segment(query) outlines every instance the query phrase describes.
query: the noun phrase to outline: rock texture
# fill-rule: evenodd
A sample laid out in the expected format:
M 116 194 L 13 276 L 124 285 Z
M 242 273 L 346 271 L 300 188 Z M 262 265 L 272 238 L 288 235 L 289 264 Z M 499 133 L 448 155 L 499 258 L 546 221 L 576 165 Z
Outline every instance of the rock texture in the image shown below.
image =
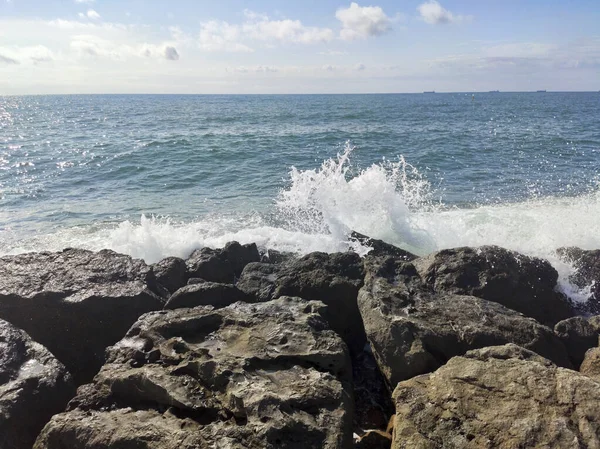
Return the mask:
M 556 324 L 554 331 L 564 344 L 566 348 L 573 366 L 577 369 L 583 361 L 587 350 L 594 347 L 598 346 L 600 334 L 600 316 L 589 317 L 577 316 L 562 321 Z
M 561 294 L 555 291 L 559 274 L 547 261 L 522 255 L 496 246 L 483 246 L 478 248 L 465 247 L 440 251 L 415 261 L 415 265 L 424 281 L 436 291 L 464 295 L 469 295 L 496 302 L 533 318 L 546 325 L 554 326 L 557 322 L 575 315 L 570 302 Z
M 186 261 L 188 277 L 193 278 L 201 278 L 209 281 L 221 283 L 234 283 L 248 263 L 260 261 L 260 256 L 256 244 L 241 245 L 237 242 L 228 242 L 224 248 L 218 249 L 204 248 L 194 251 Z
M 176 291 L 168 300 L 164 308 L 171 309 L 209 305 L 218 308 L 225 307 L 235 302 L 242 301 L 251 302 L 249 297 L 231 284 L 224 284 L 205 281 L 200 283 L 187 285 Z
M 158 289 L 152 270 L 142 261 L 107 250 L 96 252 L 72 249 L 54 253 L 32 253 L 0 258 L 0 317 L 24 330 L 36 341 L 47 347 L 67 368 L 78 384 L 90 380 L 103 363 L 105 348 L 117 342 L 142 313 L 163 308 L 164 300 L 155 293 Z
M 600 250 L 585 250 L 575 247 L 559 248 L 557 252 L 561 258 L 570 263 L 575 267 L 575 273 L 568 278 L 573 284 L 580 288 L 589 288 L 590 294 L 587 303 L 581 304 L 577 304 L 579 312 L 582 313 L 596 315 L 600 314 Z
M 358 301 L 366 332 L 376 358 L 389 386 L 394 386 L 399 382 L 417 375 L 433 371 L 453 357 L 472 349 L 508 343 L 515 343 L 532 350 L 551 359 L 560 365 L 570 367 L 570 362 L 563 344 L 550 329 L 527 317 L 498 303 L 471 296 L 432 292 L 427 284 L 422 281 L 413 263 L 391 258 L 367 258 L 365 284 L 360 290 Z
M 594 379 L 600 382 L 600 347 L 595 347 L 588 350 L 585 355 L 582 363 L 580 368 L 580 372 L 585 375 Z
M 107 363 L 95 378 L 93 384 L 82 387 L 66 412 L 55 416 L 41 433 L 34 447 L 38 449 L 129 448 L 163 449 L 220 448 L 325 448 L 348 448 L 352 443 L 352 398 L 349 386 L 350 364 L 346 347 L 338 336 L 329 330 L 321 315 L 324 309 L 323 303 L 283 297 L 276 300 L 260 304 L 237 303 L 218 310 L 208 307 L 155 312 L 144 315 L 118 344 L 107 350 Z
M 54 414 L 62 411 L 75 392 L 75 387 L 65 367 L 43 346 L 31 340 L 29 336 L 6 321 L 0 320 L 0 449 L 30 449 L 35 441 L 35 437 Z
M 432 374 L 419 376 L 399 384 L 394 392 L 397 414 L 395 419 L 393 449 L 434 448 L 462 449 L 477 448 L 600 448 L 600 383 L 574 371 L 560 368 L 536 354 L 513 345 L 474 350 L 460 357 L 456 357 Z
M 183 259 L 176 257 L 168 257 L 152 265 L 152 269 L 155 275 L 157 283 L 163 286 L 169 293 L 173 293 L 186 284 L 188 279 L 186 263 Z

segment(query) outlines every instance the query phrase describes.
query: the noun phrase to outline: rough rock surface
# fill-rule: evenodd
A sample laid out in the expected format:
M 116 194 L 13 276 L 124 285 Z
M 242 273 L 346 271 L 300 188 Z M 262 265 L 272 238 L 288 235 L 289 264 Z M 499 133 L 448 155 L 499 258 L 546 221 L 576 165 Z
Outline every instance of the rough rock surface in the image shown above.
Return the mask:
M 577 316 L 558 322 L 554 328 L 555 334 L 563 341 L 573 365 L 577 369 L 581 364 L 588 349 L 598 346 L 600 333 L 600 316 L 589 317 Z
M 254 295 L 259 302 L 283 296 L 292 296 L 321 301 L 327 305 L 326 318 L 332 329 L 338 333 L 353 351 L 362 349 L 366 340 L 362 328 L 362 321 L 356 303 L 357 295 L 363 281 L 364 274 L 362 261 L 358 255 L 352 252 L 327 254 L 320 252 L 315 252 L 298 259 L 294 259 L 280 265 L 264 264 L 250 264 L 245 268 L 237 285 L 239 289 L 250 295 Z
M 194 251 L 186 261 L 188 273 L 188 277 L 195 277 L 204 279 L 208 281 L 222 283 L 234 283 L 248 263 L 260 261 L 260 256 L 256 244 L 241 245 L 237 242 L 228 242 L 224 248 L 220 249 L 204 248 Z
M 600 384 L 577 372 L 557 367 L 536 354 L 513 345 L 473 350 L 463 356 L 453 358 L 434 373 L 420 376 L 399 384 L 394 393 L 397 412 L 395 421 L 393 449 L 432 448 L 465 449 L 476 448 L 563 448 L 573 449 L 600 447 Z
M 417 256 L 407 251 L 381 240 L 371 238 L 367 236 L 354 231 L 350 234 L 349 238 L 359 243 L 364 246 L 370 247 L 369 256 L 379 256 L 386 257 L 390 256 L 407 261 L 411 261 L 418 258 Z
M 164 308 L 169 309 L 210 305 L 216 308 L 225 307 L 235 302 L 242 301 L 248 302 L 249 297 L 233 285 L 210 282 L 203 282 L 201 283 L 186 285 L 175 292 L 168 300 Z
M 347 348 L 321 317 L 324 307 L 322 303 L 285 297 L 260 304 L 237 303 L 225 308 L 200 307 L 150 313 L 142 316 L 119 343 L 107 350 L 107 362 L 94 380 L 94 384 L 81 387 L 77 396 L 69 405 L 68 411 L 54 417 L 41 433 L 34 447 L 38 449 L 137 448 L 153 449 L 230 448 L 260 449 L 265 448 L 348 448 L 352 443 L 352 399 L 349 386 L 350 366 Z
M 62 411 L 75 392 L 75 387 L 65 367 L 43 346 L 31 340 L 29 336 L 6 321 L 0 320 L 0 449 L 30 449 L 38 433 L 54 414 Z
M 366 332 L 376 358 L 389 386 L 394 386 L 399 382 L 417 375 L 433 371 L 453 357 L 472 349 L 509 343 L 515 343 L 544 355 L 562 366 L 571 367 L 564 345 L 552 331 L 534 320 L 494 302 L 471 296 L 454 295 L 449 293 L 437 294 L 431 292 L 428 285 L 422 283 L 416 268 L 412 263 L 392 258 L 367 258 L 365 264 L 367 272 L 364 285 L 359 292 L 358 301 Z
M 546 325 L 554 326 L 557 322 L 575 315 L 570 301 L 555 289 L 557 283 L 558 273 L 547 261 L 522 255 L 496 246 L 483 246 L 478 248 L 465 247 L 440 251 L 413 262 L 424 281 L 436 291 L 464 295 L 469 295 L 496 302 L 533 318 Z
M 390 449 L 392 441 L 392 436 L 385 432 L 377 430 L 371 430 L 362 435 L 358 438 L 354 445 L 354 449 Z
M 67 368 L 78 384 L 90 380 L 103 364 L 105 348 L 117 342 L 142 313 L 163 308 L 164 300 L 156 294 L 156 282 L 152 269 L 142 261 L 107 250 L 96 252 L 73 249 L 54 253 L 32 253 L 0 258 L 0 317 L 24 330 L 36 341 L 47 347 Z
M 585 250 L 575 247 L 559 248 L 557 252 L 562 259 L 572 264 L 576 271 L 570 276 L 569 280 L 579 288 L 589 288 L 590 294 L 588 301 L 584 304 L 577 304 L 578 310 L 582 313 L 596 315 L 600 314 L 600 250 Z
M 598 381 L 600 381 L 600 347 L 595 347 L 590 349 L 586 352 L 585 356 L 580 368 L 581 373 Z
M 186 263 L 183 259 L 176 257 L 168 257 L 152 265 L 153 272 L 155 273 L 157 283 L 163 286 L 169 293 L 173 293 L 187 283 L 187 270 Z

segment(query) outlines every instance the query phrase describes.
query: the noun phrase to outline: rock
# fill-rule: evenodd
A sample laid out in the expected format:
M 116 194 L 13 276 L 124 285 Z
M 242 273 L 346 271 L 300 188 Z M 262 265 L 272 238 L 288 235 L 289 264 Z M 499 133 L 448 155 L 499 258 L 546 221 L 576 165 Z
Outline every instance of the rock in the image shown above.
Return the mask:
M 247 266 L 237 284 L 238 288 L 248 294 L 255 296 L 258 302 L 283 296 L 294 296 L 309 300 L 321 301 L 327 305 L 326 318 L 332 329 L 338 333 L 348 345 L 351 351 L 361 351 L 366 341 L 363 330 L 362 321 L 356 303 L 357 294 L 363 282 L 364 273 L 362 261 L 356 253 L 351 252 L 330 254 L 319 252 L 315 252 L 298 259 L 292 260 L 278 266 L 267 264 L 252 264 Z
M 152 269 L 142 261 L 107 250 L 96 252 L 73 249 L 68 249 L 61 252 L 30 253 L 0 258 L 0 317 L 24 330 L 36 341 L 47 347 L 68 369 L 77 384 L 89 381 L 103 364 L 105 348 L 117 342 L 142 313 L 163 308 L 164 300 L 156 294 L 157 286 Z
M 350 364 L 347 349 L 340 338 L 329 330 L 321 315 L 325 305 L 294 298 L 283 297 L 276 300 L 259 304 L 237 303 L 222 309 L 203 307 L 154 312 L 142 316 L 119 343 L 107 350 L 107 362 L 89 387 L 82 387 L 66 412 L 55 416 L 40 434 L 34 449 L 141 448 L 153 449 L 172 448 L 274 448 L 348 448 L 352 443 L 352 400 L 349 386 Z
M 557 254 L 565 261 L 573 265 L 575 272 L 569 277 L 569 281 L 581 289 L 589 288 L 590 294 L 588 301 L 583 304 L 577 303 L 578 311 L 582 313 L 596 315 L 600 315 L 600 250 L 585 250 L 575 247 L 567 247 L 557 249 Z
M 392 442 L 392 436 L 385 432 L 377 430 L 369 430 L 363 435 L 357 441 L 354 446 L 355 449 L 390 449 Z
M 600 347 L 595 347 L 588 350 L 585 355 L 580 367 L 580 371 L 581 373 L 598 381 L 600 381 Z
M 417 256 L 407 251 L 385 242 L 381 240 L 374 239 L 354 231 L 352 231 L 349 238 L 359 243 L 364 246 L 370 247 L 369 256 L 382 256 L 386 257 L 391 256 L 406 261 L 411 261 L 417 258 Z
M 207 281 L 201 278 L 189 278 L 186 285 L 192 285 L 204 283 L 209 281 Z
M 226 283 L 234 283 L 239 276 L 246 265 L 251 262 L 259 262 L 260 256 L 256 244 L 241 245 L 237 242 L 228 242 L 224 248 L 218 249 L 204 248 L 194 251 L 186 261 L 188 273 L 188 277 L 192 278 L 197 277 L 213 282 Z
M 202 283 L 187 285 L 176 291 L 168 300 L 164 308 L 171 309 L 209 305 L 218 308 L 222 308 L 239 301 L 246 301 L 250 298 L 231 284 L 223 284 L 211 282 L 202 282 Z
M 261 251 L 260 256 L 260 262 L 274 264 L 279 264 L 290 261 L 297 258 L 296 254 L 289 252 L 283 252 L 271 249 L 267 249 L 269 250 Z
M 152 265 L 153 271 L 156 277 L 157 282 L 165 288 L 168 292 L 172 294 L 187 283 L 187 269 L 185 261 L 183 259 L 176 257 L 168 257 Z
M 5 449 L 31 449 L 37 435 L 53 415 L 62 411 L 71 397 L 75 394 L 75 387 L 67 370 L 46 348 L 35 342 L 23 331 L 0 319 L 0 448 Z
M 397 411 L 392 449 L 432 448 L 464 449 L 477 448 L 600 448 L 600 384 L 577 372 L 557 367 L 536 354 L 512 345 L 496 348 L 486 348 L 469 352 L 463 356 L 455 357 L 435 372 L 413 378 L 399 384 L 393 394 Z
M 555 361 L 562 366 L 571 366 L 564 346 L 551 330 L 535 321 L 497 303 L 470 296 L 442 293 L 434 294 L 423 284 L 414 264 L 391 258 L 367 258 L 365 262 L 366 270 L 365 284 L 358 295 L 358 303 L 367 335 L 380 368 L 390 386 L 417 375 L 433 371 L 453 357 L 472 349 L 508 343 L 515 343 L 532 350 Z
M 573 366 L 577 369 L 583 361 L 587 350 L 593 347 L 598 346 L 600 333 L 600 316 L 590 317 L 577 316 L 561 321 L 554 326 L 554 331 L 564 344 L 566 348 Z
M 556 291 L 558 273 L 547 261 L 522 255 L 496 246 L 483 246 L 478 248 L 465 247 L 440 251 L 415 261 L 414 263 L 425 282 L 437 292 L 444 292 L 463 295 L 469 295 L 496 302 L 531 317 L 548 326 L 553 326 L 559 321 L 574 316 L 574 310 L 568 299 Z

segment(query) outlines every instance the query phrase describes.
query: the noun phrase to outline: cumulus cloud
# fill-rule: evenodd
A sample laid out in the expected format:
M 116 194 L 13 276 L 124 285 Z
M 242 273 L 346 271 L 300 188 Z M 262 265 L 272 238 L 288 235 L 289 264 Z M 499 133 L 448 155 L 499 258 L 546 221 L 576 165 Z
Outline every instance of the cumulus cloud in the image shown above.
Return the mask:
M 101 16 L 94 10 L 91 9 L 87 11 L 87 16 L 88 18 L 96 20 L 101 18 Z
M 441 6 L 439 2 L 435 0 L 430 0 L 430 1 L 423 3 L 417 7 L 417 9 L 422 19 L 427 23 L 432 25 L 453 23 L 462 21 L 469 18 L 461 15 L 456 15 Z
M 175 47 L 170 46 L 166 46 L 165 48 L 164 55 L 167 60 L 169 60 L 174 61 L 179 60 L 179 55 Z
M 0 64 L 11 64 L 11 65 L 15 64 L 19 64 L 19 62 L 17 60 L 4 55 L 0 54 Z
M 203 51 L 248 52 L 252 52 L 253 49 L 239 42 L 241 35 L 240 26 L 229 24 L 229 22 L 212 20 L 207 22 L 202 23 L 199 36 L 199 46 Z
M 332 65 L 325 65 L 321 68 L 326 71 L 330 71 L 331 72 L 336 70 L 336 67 Z
M 363 71 L 367 68 L 366 67 L 364 64 L 360 63 L 358 64 L 354 67 L 356 71 Z
M 349 52 L 341 51 L 329 50 L 327 51 L 322 51 L 318 53 L 319 55 L 336 56 L 347 55 L 348 53 Z
M 341 8 L 336 11 L 336 17 L 342 24 L 342 29 L 340 33 L 340 37 L 345 40 L 362 39 L 383 34 L 391 29 L 391 20 L 379 6 L 370 6 L 362 7 L 353 1 L 348 8 Z

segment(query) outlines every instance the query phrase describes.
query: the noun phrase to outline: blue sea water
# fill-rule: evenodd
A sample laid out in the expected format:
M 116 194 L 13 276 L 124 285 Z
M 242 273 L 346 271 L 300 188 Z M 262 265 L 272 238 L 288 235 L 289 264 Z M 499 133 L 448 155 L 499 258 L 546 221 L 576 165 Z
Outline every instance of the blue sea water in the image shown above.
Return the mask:
M 70 246 L 98 249 L 106 247 L 154 262 L 167 255 L 183 256 L 200 246 L 219 246 L 229 240 L 255 241 L 263 247 L 300 252 L 344 250 L 353 245 L 346 237 L 350 229 L 387 240 L 418 253 L 460 245 L 497 244 L 552 260 L 555 248 L 568 245 L 600 249 L 600 93 L 451 93 L 447 94 L 195 96 L 149 95 L 108 95 L 0 97 L 0 254 L 59 249 Z

